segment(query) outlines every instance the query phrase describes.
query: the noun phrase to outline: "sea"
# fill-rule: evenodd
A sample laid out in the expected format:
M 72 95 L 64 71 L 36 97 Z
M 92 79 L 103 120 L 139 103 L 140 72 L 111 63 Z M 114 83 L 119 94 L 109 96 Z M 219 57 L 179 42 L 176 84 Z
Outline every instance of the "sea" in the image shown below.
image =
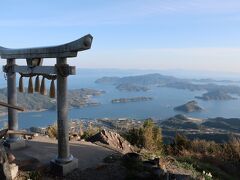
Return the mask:
M 153 73 L 153 71 L 122 70 L 82 69 L 78 69 L 77 75 L 69 77 L 68 84 L 68 89 L 89 88 L 106 91 L 100 96 L 94 97 L 93 99 L 101 104 L 97 106 L 69 109 L 68 120 L 77 120 L 81 119 L 88 120 L 93 120 L 99 118 L 112 118 L 110 119 L 127 118 L 141 120 L 148 118 L 152 118 L 156 120 L 164 120 L 177 114 L 184 114 L 184 113 L 172 110 L 176 106 L 181 105 L 191 100 L 196 100 L 200 106 L 205 109 L 201 112 L 187 113 L 187 116 L 199 118 L 212 118 L 216 117 L 235 118 L 240 118 L 240 96 L 237 100 L 219 101 L 205 101 L 195 98 L 195 96 L 201 96 L 205 91 L 193 91 L 162 87 L 154 87 L 150 90 L 145 92 L 131 92 L 119 91 L 112 85 L 99 84 L 95 83 L 95 80 L 104 76 L 117 76 L 121 77 L 142 74 Z M 36 112 L 28 112 L 18 113 L 19 128 L 22 129 L 33 127 L 45 127 L 57 122 L 57 112 L 52 110 L 46 110 L 48 111 Z M 137 97 L 140 96 L 153 97 L 152 101 L 121 103 L 112 104 L 110 100 L 117 98 Z M 0 119 L 0 128 L 7 124 L 7 116 L 2 116 Z M 0 82 L 1 87 L 3 87 L 7 84 L 3 78 Z

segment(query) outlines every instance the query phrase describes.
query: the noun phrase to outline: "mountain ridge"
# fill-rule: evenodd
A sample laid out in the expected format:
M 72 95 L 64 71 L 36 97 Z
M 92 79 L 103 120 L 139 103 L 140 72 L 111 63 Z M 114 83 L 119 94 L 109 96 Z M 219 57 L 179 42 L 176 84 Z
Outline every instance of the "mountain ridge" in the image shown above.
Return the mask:
M 133 76 L 117 77 L 116 76 L 112 77 L 103 77 L 96 80 L 95 83 L 106 84 L 114 85 L 116 88 L 121 90 L 122 91 L 139 91 L 140 88 L 142 90 L 140 91 L 145 91 L 149 89 L 154 86 L 157 87 L 165 87 L 179 89 L 183 89 L 193 91 L 207 91 L 207 92 L 210 97 L 207 98 L 210 100 L 228 100 L 233 99 L 230 95 L 230 94 L 234 94 L 235 95 L 240 96 L 240 86 L 230 84 L 226 85 L 212 83 L 212 80 L 200 80 L 196 84 L 196 79 L 187 79 L 177 78 L 173 76 L 167 76 L 157 73 L 153 73 L 151 74 L 137 75 Z M 195 97 L 197 98 L 204 99 L 204 95 L 203 93 L 203 97 Z M 216 96 L 216 92 L 220 92 L 217 94 L 220 96 Z M 128 88 L 132 86 L 134 88 Z M 117 87 L 122 87 L 120 88 Z

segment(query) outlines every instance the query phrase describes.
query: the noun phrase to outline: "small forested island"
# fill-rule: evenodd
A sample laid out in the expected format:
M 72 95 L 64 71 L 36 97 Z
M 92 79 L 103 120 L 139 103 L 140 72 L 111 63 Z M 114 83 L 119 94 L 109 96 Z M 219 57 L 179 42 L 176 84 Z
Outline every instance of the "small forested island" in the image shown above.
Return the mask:
M 128 83 L 123 83 L 125 84 L 121 84 L 115 87 L 117 88 L 117 89 L 121 91 L 129 91 L 129 92 L 133 91 L 137 92 L 142 91 L 148 91 L 149 89 L 148 87 L 139 85 L 132 84 Z
M 227 93 L 225 91 L 219 90 L 214 90 L 203 94 L 203 95 L 199 97 L 200 96 L 196 96 L 196 98 L 208 101 L 209 100 L 232 100 L 237 99 L 231 96 Z
M 151 97 L 146 97 L 140 96 L 142 97 L 138 97 L 126 98 L 122 98 L 114 99 L 110 102 L 115 103 L 122 103 L 135 102 L 146 101 L 150 101 L 154 99 Z
M 198 112 L 203 110 L 204 109 L 200 107 L 197 102 L 193 100 L 194 101 L 190 101 L 182 105 L 175 107 L 174 110 L 178 111 L 187 112 L 185 113 L 194 112 Z

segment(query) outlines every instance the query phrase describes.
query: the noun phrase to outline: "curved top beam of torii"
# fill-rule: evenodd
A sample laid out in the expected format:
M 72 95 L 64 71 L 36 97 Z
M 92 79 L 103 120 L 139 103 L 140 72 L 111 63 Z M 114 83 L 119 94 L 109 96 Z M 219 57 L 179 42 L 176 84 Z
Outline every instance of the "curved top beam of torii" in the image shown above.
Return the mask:
M 88 34 L 77 40 L 62 45 L 47 47 L 32 48 L 18 49 L 13 49 L 5 48 L 0 46 L 0 57 L 3 59 L 26 59 L 45 58 L 59 58 L 76 57 L 78 52 L 79 51 L 83 51 L 91 48 L 92 41 L 93 37 L 89 34 Z

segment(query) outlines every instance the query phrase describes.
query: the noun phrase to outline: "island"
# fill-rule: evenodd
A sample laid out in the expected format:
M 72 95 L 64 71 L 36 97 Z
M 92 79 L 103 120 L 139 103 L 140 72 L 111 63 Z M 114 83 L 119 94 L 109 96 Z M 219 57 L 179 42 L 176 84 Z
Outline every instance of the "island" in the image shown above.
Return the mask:
M 128 92 L 136 91 L 134 92 L 144 91 L 144 92 L 149 90 L 149 88 L 145 86 L 138 85 L 127 83 L 123 84 L 121 84 L 115 87 L 119 90 L 122 91 L 130 91 Z
M 28 94 L 26 88 L 24 93 L 17 93 L 17 101 L 18 105 L 24 108 L 26 112 L 33 111 L 54 110 L 56 109 L 56 99 L 52 99 L 47 95 L 45 96 L 38 93 Z M 89 106 L 95 106 L 100 105 L 100 103 L 93 100 L 93 97 L 102 95 L 102 94 L 106 92 L 97 90 L 92 89 L 83 88 L 79 89 L 76 89 L 68 90 L 68 100 L 69 108 L 79 108 Z M 0 101 L 7 102 L 7 90 L 8 89 L 4 88 L 0 90 Z M 7 110 L 6 108 L 2 107 L 0 107 L 0 115 L 2 115 L 6 114 Z
M 186 113 L 193 112 L 198 112 L 203 110 L 198 104 L 196 101 L 192 100 L 193 101 L 190 101 L 182 105 L 178 106 L 173 109 L 176 111 L 181 111 Z
M 135 102 L 146 101 L 150 101 L 154 99 L 151 97 L 133 97 L 131 98 L 122 98 L 114 99 L 110 102 L 115 103 L 122 103 Z
M 96 80 L 95 83 L 102 84 L 114 84 L 121 78 L 117 77 L 103 77 L 101 78 Z
M 186 79 L 163 75 L 158 73 L 150 74 L 132 76 L 118 77 L 103 77 L 95 81 L 95 83 L 110 84 L 115 86 L 118 90 L 133 91 L 146 91 L 153 87 L 163 87 L 179 89 L 194 91 L 203 91 L 208 92 L 200 96 L 195 98 L 206 100 L 225 100 L 236 99 L 229 94 L 240 96 L 240 86 L 232 84 L 232 81 L 225 80 L 219 81 L 221 80 L 203 79 L 198 80 L 194 79 Z M 230 83 L 226 85 L 218 84 L 219 82 Z
M 232 100 L 237 99 L 233 97 L 229 95 L 229 94 L 222 90 L 212 90 L 214 91 L 210 91 L 206 93 L 205 93 L 201 96 L 196 96 L 195 98 L 201 99 L 206 101 L 211 100 Z

